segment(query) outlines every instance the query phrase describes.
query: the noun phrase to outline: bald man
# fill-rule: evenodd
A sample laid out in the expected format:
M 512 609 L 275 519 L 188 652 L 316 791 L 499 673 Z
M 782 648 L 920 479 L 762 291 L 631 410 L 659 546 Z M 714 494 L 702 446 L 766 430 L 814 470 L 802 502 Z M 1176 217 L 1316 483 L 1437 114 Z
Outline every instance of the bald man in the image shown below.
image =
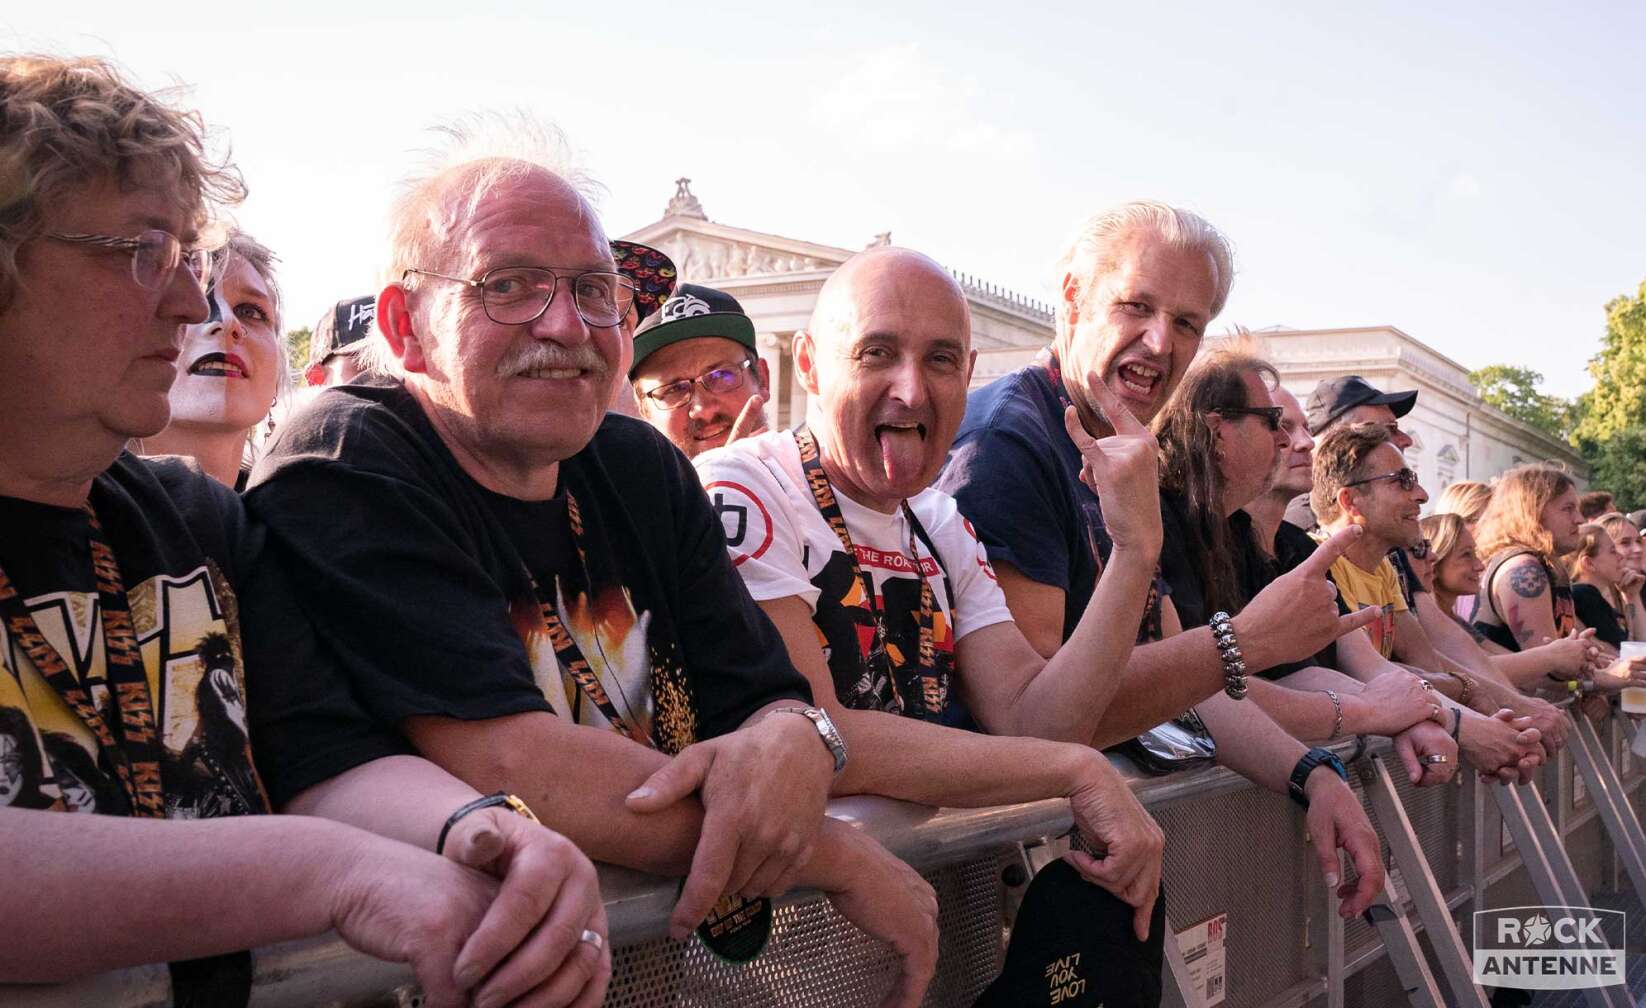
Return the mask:
M 808 329 L 795 336 L 795 362 L 809 401 L 805 427 L 760 434 L 698 456 L 695 464 L 725 529 L 733 562 L 762 609 L 770 616 L 817 699 L 852 741 L 853 761 L 835 782 L 834 794 L 874 793 L 941 806 L 969 807 L 1064 797 L 1087 841 L 1108 847 L 1101 862 L 1077 850 L 1069 864 L 1135 909 L 1124 916 L 1158 961 L 1161 925 L 1156 906 L 1163 836 L 1104 756 L 1087 745 L 1115 680 L 1090 671 L 1124 666 L 1142 613 L 1160 539 L 1153 438 L 1135 421 L 1105 440 L 1077 434 L 1092 478 L 1117 508 L 1113 522 L 1123 543 L 1098 593 L 1112 595 L 1048 662 L 1018 633 L 982 547 L 949 496 L 930 488 L 961 419 L 973 364 L 968 303 L 948 273 L 926 257 L 901 248 L 878 248 L 849 259 L 824 285 Z M 992 736 L 956 729 L 968 713 Z

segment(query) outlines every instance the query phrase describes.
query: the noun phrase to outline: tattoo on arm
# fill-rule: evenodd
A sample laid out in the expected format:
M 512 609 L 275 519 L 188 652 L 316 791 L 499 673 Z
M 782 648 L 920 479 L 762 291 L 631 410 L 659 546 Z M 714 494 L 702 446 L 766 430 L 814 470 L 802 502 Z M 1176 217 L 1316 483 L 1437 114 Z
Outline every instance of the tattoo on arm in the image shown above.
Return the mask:
M 1510 573 L 1510 585 L 1515 594 L 1523 598 L 1531 599 L 1547 593 L 1549 582 L 1541 564 L 1533 562 L 1519 564 Z
M 1527 625 L 1525 621 L 1521 619 L 1518 606 L 1510 606 L 1508 626 L 1515 640 L 1523 646 L 1531 641 L 1535 633 L 1534 629 Z M 1538 576 L 1542 576 L 1541 570 Z

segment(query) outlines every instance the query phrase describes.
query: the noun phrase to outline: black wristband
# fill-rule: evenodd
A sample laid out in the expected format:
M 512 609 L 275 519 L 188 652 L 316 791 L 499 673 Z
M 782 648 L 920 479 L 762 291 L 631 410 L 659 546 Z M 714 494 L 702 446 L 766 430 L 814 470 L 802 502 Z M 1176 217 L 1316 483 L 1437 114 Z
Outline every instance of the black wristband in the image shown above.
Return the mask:
M 521 801 L 504 791 L 499 791 L 468 802 L 455 810 L 446 820 L 439 833 L 434 853 L 442 854 L 449 832 L 457 822 L 471 813 L 486 808 L 506 805 L 510 810 L 536 821 L 536 818 Z
M 1317 747 L 1311 749 L 1299 760 L 1291 774 L 1288 786 L 1289 796 L 1306 810 L 1310 805 L 1304 786 L 1309 775 L 1321 765 L 1327 765 L 1347 783 L 1348 777 L 1347 769 L 1339 758 L 1329 750 Z
M 1461 708 L 1453 708 L 1454 718 L 1454 723 L 1452 728 L 1450 734 L 1454 741 L 1459 741 L 1461 722 L 1463 716 L 1463 712 Z

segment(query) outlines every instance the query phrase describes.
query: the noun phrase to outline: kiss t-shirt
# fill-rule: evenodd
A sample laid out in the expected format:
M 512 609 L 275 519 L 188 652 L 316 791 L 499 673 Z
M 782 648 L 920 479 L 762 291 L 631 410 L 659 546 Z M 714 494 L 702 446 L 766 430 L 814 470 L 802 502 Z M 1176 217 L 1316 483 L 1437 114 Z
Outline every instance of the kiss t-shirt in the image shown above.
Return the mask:
M 249 740 L 245 660 L 238 600 L 230 576 L 249 559 L 246 523 L 234 495 L 180 459 L 143 460 L 125 453 L 93 480 L 89 496 L 127 597 L 132 633 L 143 659 L 156 739 L 165 818 L 200 818 L 264 812 L 269 806 L 253 764 Z M 140 708 L 117 701 L 106 663 L 101 599 L 93 573 L 89 511 L 0 496 L 0 565 L 40 633 L 68 666 L 68 673 L 90 699 L 117 742 L 144 726 L 122 722 L 121 712 Z M 25 651 L 17 627 L 0 623 L 0 806 L 130 815 L 137 812 L 95 734 L 56 691 Z
M 840 702 L 848 708 L 882 710 L 939 722 L 950 718 L 956 643 L 972 631 L 1012 619 L 981 542 L 950 496 L 929 488 L 908 502 L 922 529 L 915 530 L 900 509 L 889 515 L 865 507 L 835 492 L 859 565 L 874 587 L 872 607 L 839 538 L 822 516 L 805 479 L 794 434 L 776 430 L 698 456 L 694 462 L 714 508 L 720 517 L 732 561 L 757 602 L 797 595 L 809 604 Z M 930 583 L 933 597 L 934 680 L 923 685 L 918 664 L 918 624 L 921 575 Z M 887 632 L 885 647 L 894 674 L 888 680 L 881 665 L 864 660 L 875 648 L 875 607 L 881 613 Z

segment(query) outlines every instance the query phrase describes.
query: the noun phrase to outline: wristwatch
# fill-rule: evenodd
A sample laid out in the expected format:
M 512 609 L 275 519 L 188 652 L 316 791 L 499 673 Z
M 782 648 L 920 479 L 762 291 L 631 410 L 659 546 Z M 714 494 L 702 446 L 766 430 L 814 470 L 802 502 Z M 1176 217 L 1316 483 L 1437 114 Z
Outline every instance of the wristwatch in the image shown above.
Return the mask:
M 837 776 L 845 767 L 847 762 L 847 745 L 842 735 L 826 712 L 816 707 L 802 707 L 796 706 L 776 708 L 770 713 L 788 713 L 803 716 L 812 721 L 834 761 L 834 772 Z
M 446 820 L 439 833 L 435 849 L 436 854 L 442 854 L 448 835 L 457 822 L 471 813 L 485 808 L 503 806 L 510 811 L 535 823 L 541 822 L 521 798 L 501 790 L 466 803 L 454 811 Z
M 1341 760 L 1329 750 L 1317 747 L 1311 749 L 1299 760 L 1291 774 L 1288 787 L 1290 797 L 1305 809 L 1309 807 L 1309 801 L 1304 786 L 1310 774 L 1321 765 L 1327 765 L 1347 783 L 1348 777 L 1347 769 Z

